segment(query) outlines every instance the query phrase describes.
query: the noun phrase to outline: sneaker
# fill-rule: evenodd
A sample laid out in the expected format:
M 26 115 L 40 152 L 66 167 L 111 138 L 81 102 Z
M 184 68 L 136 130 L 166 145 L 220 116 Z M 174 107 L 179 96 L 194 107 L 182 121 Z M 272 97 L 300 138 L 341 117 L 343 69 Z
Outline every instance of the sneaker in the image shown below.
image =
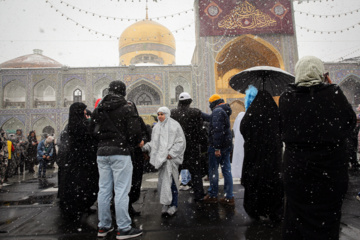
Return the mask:
M 360 201 L 360 192 L 356 197 L 357 200 Z
M 186 191 L 192 188 L 188 185 L 184 185 L 182 186 L 181 187 L 180 185 L 179 190 Z
M 222 204 L 228 205 L 230 206 L 234 206 L 235 204 L 234 197 L 233 197 L 229 199 L 225 197 L 223 198 L 222 198 L 218 201 Z
M 171 216 L 173 216 L 177 211 L 177 207 L 176 206 L 172 206 L 168 208 L 167 213 Z
M 135 237 L 142 235 L 142 230 L 134 228 L 131 228 L 131 229 L 127 231 L 119 230 L 117 233 L 116 239 L 127 239 Z
M 161 212 L 162 214 L 166 214 L 168 210 L 169 206 L 167 205 L 163 205 Z
M 113 227 L 109 228 L 99 228 L 98 233 L 98 235 L 96 236 L 101 237 L 106 237 L 108 233 L 112 232 L 114 229 Z
M 183 190 L 183 189 L 185 185 L 184 185 L 181 183 L 179 187 L 179 190 Z
M 210 203 L 210 204 L 214 203 L 214 204 L 218 202 L 218 201 L 217 197 L 211 197 L 210 195 L 206 195 L 203 199 L 203 201 L 201 202 L 206 203 Z

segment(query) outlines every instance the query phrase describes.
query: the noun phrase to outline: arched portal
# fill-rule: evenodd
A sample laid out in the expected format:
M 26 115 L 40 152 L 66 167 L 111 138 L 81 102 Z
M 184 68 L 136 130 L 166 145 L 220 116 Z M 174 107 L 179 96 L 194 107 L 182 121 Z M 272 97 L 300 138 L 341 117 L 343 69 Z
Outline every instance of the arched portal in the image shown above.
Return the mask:
M 245 106 L 244 102 L 239 100 L 236 100 L 232 102 L 231 101 L 230 106 L 233 112 L 236 112 L 237 114 L 231 114 L 230 119 L 231 129 L 233 129 L 233 125 L 235 121 L 238 114 L 239 113 L 241 112 L 245 112 Z
M 216 57 L 215 66 L 215 84 L 216 92 L 223 97 L 226 102 L 230 103 L 235 100 L 244 97 L 244 95 L 232 89 L 229 85 L 230 78 L 239 72 L 248 68 L 256 66 L 272 66 L 284 69 L 284 63 L 281 55 L 275 47 L 263 39 L 248 33 L 247 35 L 243 35 L 233 39 L 226 44 L 219 52 Z M 236 117 L 239 112 L 233 111 L 233 115 Z
M 127 99 L 134 102 L 137 105 L 160 105 L 161 101 L 161 96 L 158 91 L 154 88 L 145 83 L 143 83 L 133 88 L 129 88 L 131 89 L 127 95 Z
M 341 88 L 349 102 L 353 107 L 354 111 L 360 103 L 360 78 L 356 76 L 352 75 L 347 77 L 344 80 L 339 83 L 340 88 Z

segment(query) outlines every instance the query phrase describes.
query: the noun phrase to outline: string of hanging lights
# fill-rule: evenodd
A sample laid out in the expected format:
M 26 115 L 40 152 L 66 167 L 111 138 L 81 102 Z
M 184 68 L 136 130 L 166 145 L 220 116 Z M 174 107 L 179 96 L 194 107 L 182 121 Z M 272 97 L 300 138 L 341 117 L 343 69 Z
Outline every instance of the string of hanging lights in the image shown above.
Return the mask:
M 333 34 L 342 33 L 346 31 L 348 31 L 355 28 L 356 27 L 360 25 L 360 22 L 359 22 L 355 24 L 346 28 L 338 30 L 332 31 L 316 30 L 301 26 L 297 25 L 296 26 L 300 28 L 302 30 L 306 30 L 308 32 L 312 32 L 318 34 Z
M 334 60 L 333 59 L 334 62 L 341 61 L 345 59 L 347 58 L 345 57 L 347 57 L 359 51 L 360 51 L 360 48 L 357 49 L 341 57 Z
M 140 21 L 144 19 L 138 18 L 124 18 L 111 16 L 103 15 L 93 12 L 85 10 L 68 3 L 64 1 L 60 1 L 60 3 L 67 7 L 89 15 L 92 16 L 104 19 L 111 20 L 130 21 Z M 172 17 L 181 16 L 182 14 L 186 14 L 195 10 L 191 9 L 188 9 L 188 10 L 183 11 L 172 14 L 150 18 L 150 20 L 155 20 L 166 19 Z
M 327 14 L 315 14 L 307 12 L 299 11 L 294 10 L 295 13 L 299 13 L 300 15 L 304 15 L 309 16 L 321 18 L 333 18 L 337 17 L 350 16 L 355 13 L 358 13 L 360 11 L 360 7 L 359 9 L 353 10 L 348 12 L 335 14 L 325 15 Z
M 101 32 L 88 27 L 82 24 L 71 18 L 57 8 L 48 0 L 46 0 L 46 3 L 50 4 L 50 8 L 52 8 L 63 17 L 67 19 L 66 20 L 73 22 L 76 26 L 80 27 L 83 29 L 88 30 L 88 32 L 101 36 L 112 38 L 114 38 L 118 40 L 120 39 L 120 37 L 113 35 Z M 182 27 L 168 33 L 170 35 L 175 32 L 176 33 L 179 31 L 184 30 L 187 28 L 192 26 L 193 24 L 193 22 Z M 156 36 L 152 37 L 147 37 L 147 40 L 151 39 L 155 39 L 159 36 Z M 164 37 L 164 35 L 161 36 Z
M 134 2 L 134 0 L 110 0 L 112 3 L 112 1 L 117 2 Z M 156 2 L 160 1 L 162 0 L 153 0 L 151 1 Z M 138 2 L 141 2 L 141 0 L 138 0 Z
M 304 3 L 308 3 L 313 2 L 311 3 L 316 2 L 321 2 L 319 3 L 324 2 L 329 2 L 330 0 L 297 0 L 293 0 L 293 2 L 298 2 L 298 4 Z M 335 0 L 331 0 L 332 1 L 333 1 Z

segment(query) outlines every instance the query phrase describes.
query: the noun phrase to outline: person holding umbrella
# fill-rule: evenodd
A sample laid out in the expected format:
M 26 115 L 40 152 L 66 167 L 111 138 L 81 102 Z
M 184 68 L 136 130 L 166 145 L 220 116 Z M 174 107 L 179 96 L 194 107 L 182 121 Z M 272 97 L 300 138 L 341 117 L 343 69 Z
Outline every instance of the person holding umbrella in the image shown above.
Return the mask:
M 282 219 L 283 195 L 283 189 L 281 175 L 281 161 L 282 145 L 279 132 L 279 123 L 280 121 L 278 108 L 270 93 L 265 90 L 259 90 L 253 101 L 249 103 L 254 94 L 250 87 L 245 99 L 246 111 L 240 125 L 240 131 L 244 139 L 244 159 L 241 183 L 245 187 L 244 200 L 244 208 L 248 215 L 253 218 L 258 220 L 263 219 L 269 219 L 274 223 L 278 222 Z
M 349 156 L 346 152 L 345 140 L 354 130 L 356 123 L 356 116 L 351 106 L 340 88 L 333 84 L 324 84 L 324 65 L 320 59 L 312 56 L 307 56 L 300 59 L 295 66 L 295 84 L 291 84 L 291 89 L 283 93 L 279 100 L 279 105 L 281 120 L 282 139 L 286 146 L 284 154 L 284 185 L 286 200 L 285 213 L 283 229 L 283 239 L 339 239 L 339 234 L 342 203 L 348 188 L 348 166 Z

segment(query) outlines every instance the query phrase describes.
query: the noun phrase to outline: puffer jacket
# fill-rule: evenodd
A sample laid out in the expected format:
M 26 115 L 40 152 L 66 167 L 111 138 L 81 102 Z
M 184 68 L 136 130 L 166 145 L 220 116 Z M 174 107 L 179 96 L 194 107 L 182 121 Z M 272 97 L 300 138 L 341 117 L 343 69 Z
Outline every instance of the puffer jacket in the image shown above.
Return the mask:
M 209 129 L 209 142 L 210 146 L 214 147 L 214 149 L 224 149 L 232 146 L 232 135 L 230 127 L 230 115 L 233 113 L 229 104 L 220 104 L 213 109 L 212 114 L 208 115 L 204 113 L 202 115 L 204 120 L 210 122 Z

